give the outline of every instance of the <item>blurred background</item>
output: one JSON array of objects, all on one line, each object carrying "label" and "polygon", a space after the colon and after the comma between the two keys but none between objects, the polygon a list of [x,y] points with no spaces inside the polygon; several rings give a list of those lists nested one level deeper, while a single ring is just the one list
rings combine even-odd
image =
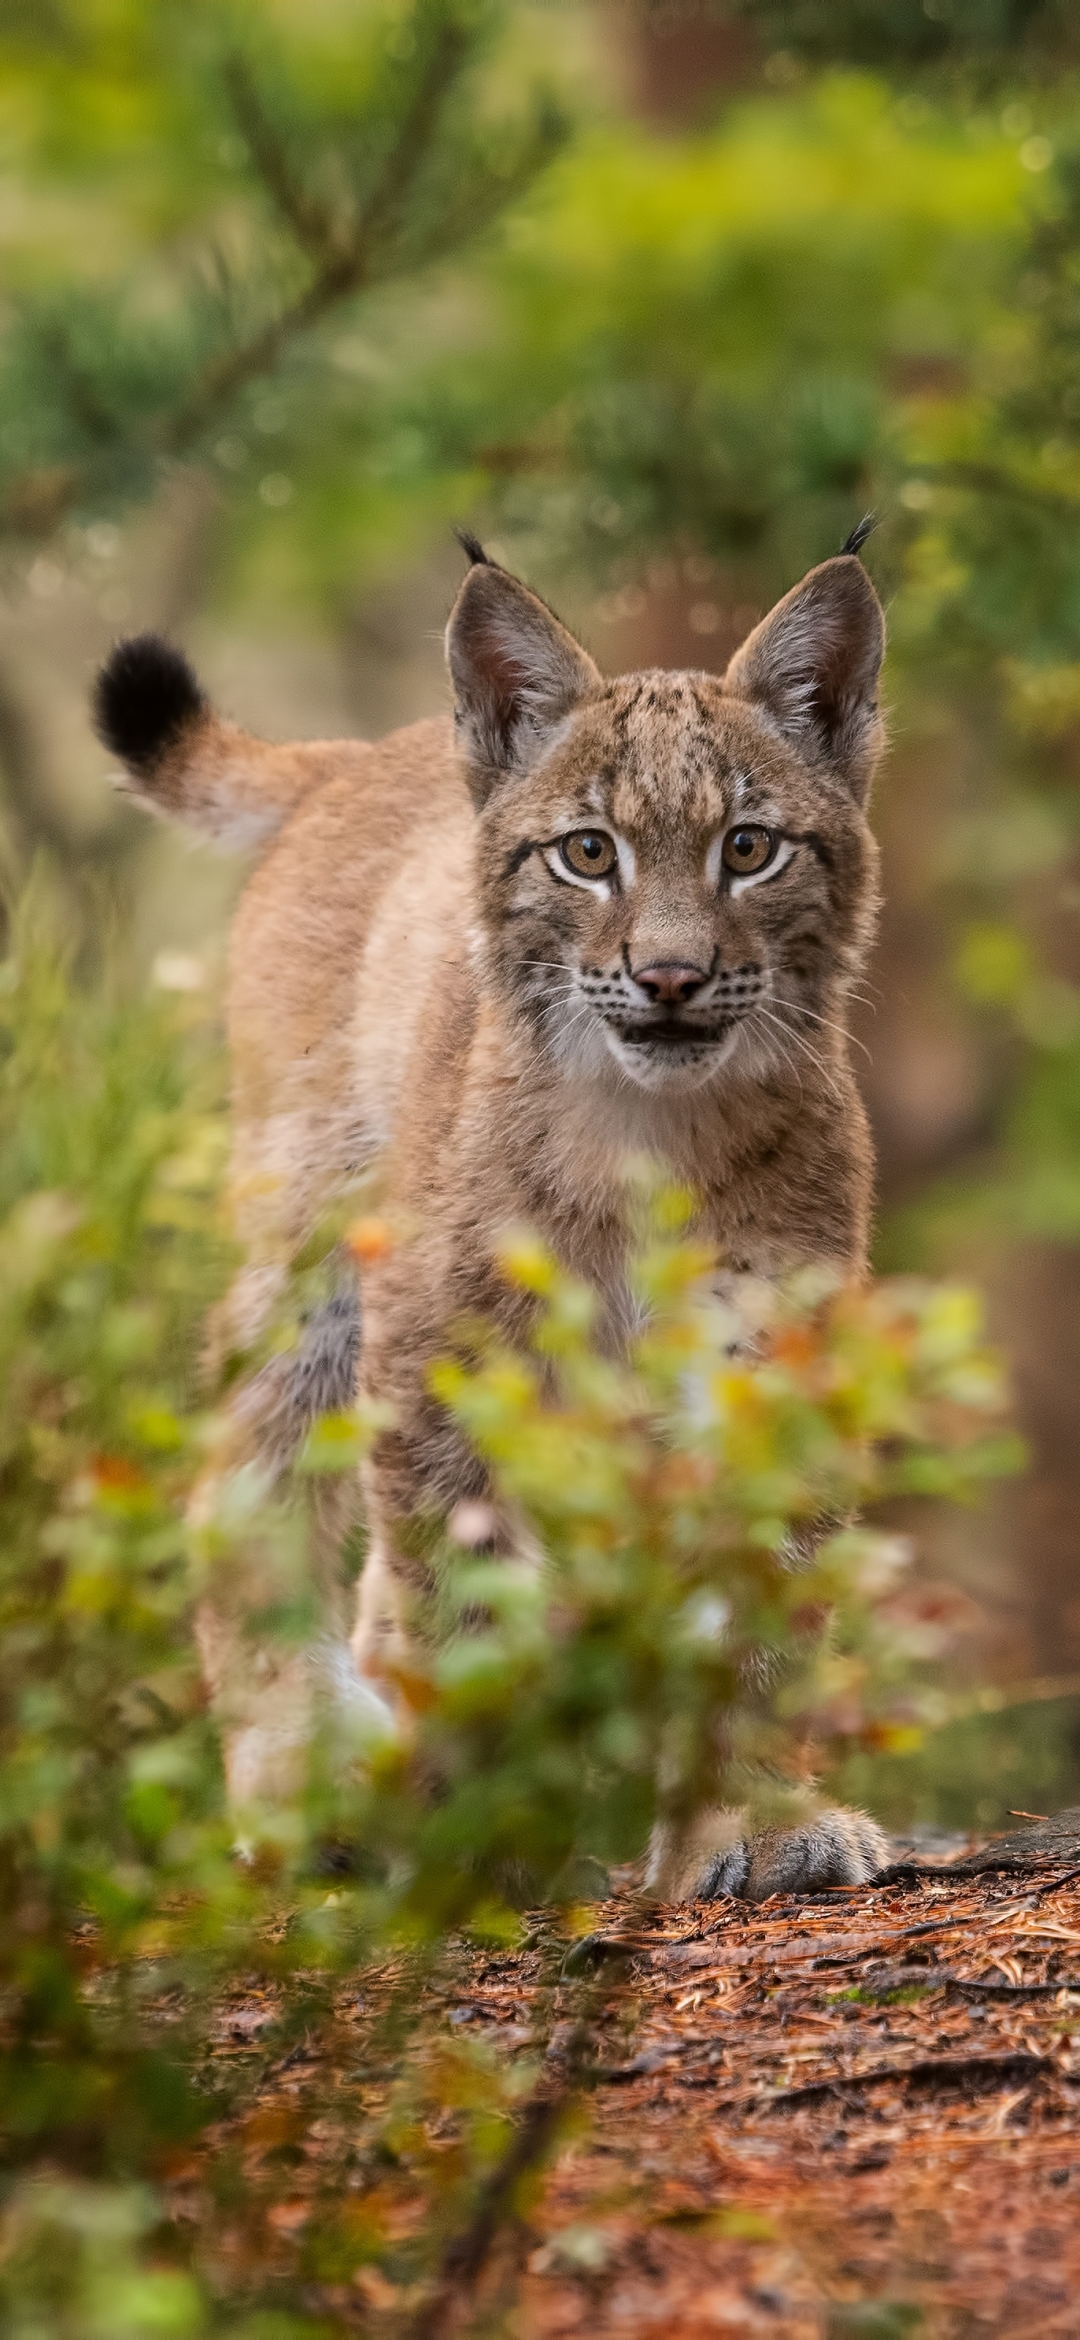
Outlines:
[{"label": "blurred background", "polygon": [[[151,624],[185,642],[223,710],[270,736],[372,735],[446,705],[440,634],[461,565],[450,527],[464,521],[564,611],[608,670],[655,663],[719,668],[755,618],[872,507],[880,520],[865,557],[889,610],[891,752],[877,798],[887,909],[857,1038],[880,1158],[880,1266],[977,1278],[1010,1365],[1031,1466],[983,1511],[936,1525],[929,1559],[971,1603],[971,1675],[1030,1691],[957,1760],[955,1813],[988,1821],[1017,1799],[1080,1797],[1080,82],[1080,23],[1066,0],[547,0],[0,0],[0,832],[10,879],[44,861],[78,964],[120,951],[143,981],[213,992],[241,865],[193,849],[124,806],[86,720],[87,687],[112,638]],[[935,1751],[934,1810],[950,1815],[948,1734]]]}]

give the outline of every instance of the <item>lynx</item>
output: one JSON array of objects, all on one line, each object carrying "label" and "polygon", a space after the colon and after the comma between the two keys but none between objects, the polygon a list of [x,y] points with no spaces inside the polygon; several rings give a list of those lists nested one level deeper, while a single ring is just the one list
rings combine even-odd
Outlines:
[{"label": "lynx", "polygon": [[[536,594],[464,537],[469,566],[446,628],[454,719],[420,722],[381,741],[267,745],[213,713],[184,657],[153,635],[118,644],[97,682],[97,727],[143,803],[226,843],[261,851],[232,926],[230,998],[236,1218],[246,1257],[229,1303],[235,1337],[250,1342],[276,1302],[290,1258],[332,1201],[376,1163],[401,1238],[361,1269],[359,1315],[347,1289],[312,1321],[300,1351],[249,1381],[234,1406],[236,1450],[281,1461],[315,1413],[365,1392],[389,1403],[394,1425],[379,1436],[363,1476],[369,1543],[350,1646],[359,1677],[384,1680],[425,1577],[408,1524],[424,1511],[453,1512],[495,1550],[513,1543],[476,1457],[428,1391],[428,1369],[461,1316],[484,1317],[517,1339],[526,1303],[498,1274],[495,1243],[508,1224],[528,1224],[603,1297],[616,1338],[624,1292],[626,1157],[647,1154],[698,1197],[699,1220],[733,1273],[773,1279],[809,1261],[858,1279],[865,1268],[873,1157],[846,1040],[846,1003],[872,940],[878,864],[865,806],[883,735],[876,701],[885,621],[855,544],[810,572],[750,634],[724,673],[649,671],[608,679]],[[885,1859],[885,1839],[865,1816],[832,1809],[801,1828],[748,1837],[737,1813],[712,1814],[689,1856],[654,1850],[651,1879],[660,1893],[745,1893],[863,1881]],[[253,1656],[237,1614],[208,1601],[198,1621],[204,1666],[225,1727],[230,1792],[240,1808],[278,1794],[304,1734],[314,1661]]]}]

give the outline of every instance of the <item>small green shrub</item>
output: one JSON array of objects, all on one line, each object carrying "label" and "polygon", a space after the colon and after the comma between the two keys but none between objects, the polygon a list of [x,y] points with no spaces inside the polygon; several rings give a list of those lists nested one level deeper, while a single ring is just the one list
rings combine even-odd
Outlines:
[{"label": "small green shrub", "polygon": [[[0,2303],[17,2340],[333,2330],[335,2290],[361,2271],[438,2324],[451,2275],[520,2204],[570,2118],[601,1977],[561,1984],[577,2011],[557,2086],[540,2037],[509,2065],[437,2021],[430,1985],[456,1986],[469,1945],[520,1943],[526,1896],[547,1965],[552,2023],[563,1956],[606,1869],[639,1858],[657,1816],[677,1831],[716,1795],[797,1810],[808,1796],[807,1765],[909,1742],[930,1709],[922,1680],[939,1644],[896,1540],[870,1527],[835,1526],[800,1567],[790,1566],[791,1535],[898,1493],[961,1494],[1010,1458],[995,1419],[1000,1397],[971,1300],[955,1291],[900,1284],[852,1294],[805,1276],[780,1295],[748,1288],[737,1311],[709,1297],[710,1260],[688,1232],[689,1200],[637,1180],[633,1281],[643,1328],[621,1361],[602,1352],[592,1298],[527,1237],[507,1238],[503,1268],[537,1298],[534,1349],[506,1354],[481,1329],[438,1369],[435,1384],[535,1533],[544,1566],[483,1561],[435,1537],[441,1631],[401,1685],[411,1727],[312,1765],[309,1791],[253,1862],[236,1859],[193,1647],[190,1610],[203,1569],[229,1561],[220,1522],[211,1547],[185,1523],[185,1504],[214,1430],[200,1381],[201,1323],[230,1266],[219,1189],[225,1139],[215,1049],[189,1008],[70,980],[37,897],[22,906],[0,977],[0,2106]],[[294,2247],[269,2249],[274,2214],[317,2119],[324,2177]],[[259,2090],[272,2059],[314,2040],[317,2067],[267,2128]],[[300,1471],[350,1469],[371,1426],[359,1414],[314,1432]],[[259,1996],[257,2046],[229,2058],[216,2051],[230,2006]],[[167,2181],[195,2155],[200,2215],[170,2224]],[[303,1511],[287,1489],[268,1524],[296,1540]],[[327,1844],[361,1853],[328,1880]]]}]

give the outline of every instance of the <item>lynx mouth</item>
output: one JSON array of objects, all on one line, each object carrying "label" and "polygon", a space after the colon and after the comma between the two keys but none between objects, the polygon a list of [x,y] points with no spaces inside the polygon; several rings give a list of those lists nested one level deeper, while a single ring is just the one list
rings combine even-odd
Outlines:
[{"label": "lynx mouth", "polygon": [[734,1019],[728,1018],[710,1026],[694,1025],[670,1018],[642,1024],[614,1026],[617,1036],[624,1044],[635,1047],[691,1048],[718,1047],[726,1041],[734,1027]]}]

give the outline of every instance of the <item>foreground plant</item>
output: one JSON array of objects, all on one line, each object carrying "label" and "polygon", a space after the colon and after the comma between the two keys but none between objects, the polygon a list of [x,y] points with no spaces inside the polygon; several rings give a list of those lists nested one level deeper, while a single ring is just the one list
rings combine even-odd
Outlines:
[{"label": "foreground plant", "polygon": [[[541,1303],[532,1350],[503,1351],[482,1333],[434,1378],[544,1555],[542,1566],[490,1561],[435,1536],[441,1632],[399,1685],[406,1728],[312,1753],[311,1781],[254,1865],[235,1859],[191,1641],[192,1602],[206,1566],[227,1564],[227,1516],[212,1551],[183,1515],[211,1433],[199,1380],[200,1324],[228,1268],[216,1192],[223,1133],[211,1057],[189,1014],[72,986],[32,904],[22,911],[0,989],[0,1342],[3,1358],[0,1578],[2,2153],[0,2296],[11,2332],[52,2336],[306,2330],[362,2327],[374,2307],[430,2333],[461,2310],[587,2092],[610,1974],[568,1957],[612,1868],[639,1863],[656,1822],[680,1833],[714,1800],[800,1810],[841,1750],[902,1740],[921,1724],[931,1627],[896,1540],[872,1527],[820,1529],[896,1492],[965,1493],[1007,1458],[994,1421],[1000,1394],[966,1295],[908,1284],[853,1292],[805,1279],[778,1296],[748,1286],[733,1308],[710,1297],[711,1260],[686,1236],[686,1199],[643,1189],[634,1282],[644,1328],[622,1364],[597,1347],[591,1298],[525,1237],[506,1243],[502,1270]],[[546,2018],[499,2061],[443,2021],[477,1948],[521,1945],[526,1902]],[[351,1469],[369,1425],[351,1416],[321,1423],[283,1495],[237,1487],[235,1533],[258,1505],[291,1573],[277,1631],[304,1633],[303,1480]],[[296,2079],[266,2095],[283,2057]],[[812,1524],[819,1541],[791,1565]]]},{"label": "foreground plant", "polygon": [[[527,1240],[507,1247],[504,1271],[542,1301],[532,1356],[485,1345],[475,1362],[444,1362],[432,1379],[544,1555],[543,1564],[480,1559],[447,1541],[436,1553],[440,1636],[397,1677],[410,1728],[365,1754],[358,1805],[340,1788],[336,1823],[409,1870],[395,1888],[397,1907],[422,1934],[467,1922],[510,1874],[542,1900],[567,1900],[582,1862],[604,1867],[638,1858],[656,1821],[686,1828],[711,1796],[779,1810],[806,1806],[814,1770],[853,1742],[878,1746],[910,1737],[928,1708],[913,1662],[935,1654],[932,1601],[905,1581],[908,1547],[896,1536],[846,1522],[869,1503],[915,1490],[963,1495],[1010,1456],[992,1417],[1001,1395],[968,1294],[909,1283],[846,1291],[820,1275],[795,1279],[781,1294],[748,1283],[735,1306],[709,1298],[709,1256],[684,1234],[689,1203],[667,1194],[654,1199],[632,1275],[647,1323],[624,1364],[602,1354],[594,1334],[594,1298]],[[439,1778],[439,1797],[413,1807],[407,1785],[414,1773]],[[308,1448],[308,1468],[318,1466],[326,1426]]]}]

